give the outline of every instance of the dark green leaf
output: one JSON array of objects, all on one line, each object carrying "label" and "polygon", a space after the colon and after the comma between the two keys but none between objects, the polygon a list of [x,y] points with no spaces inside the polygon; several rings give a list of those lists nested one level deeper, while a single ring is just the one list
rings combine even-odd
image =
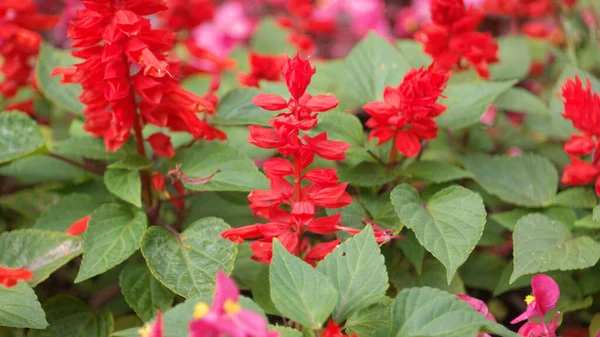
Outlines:
[{"label": "dark green leaf", "polygon": [[409,165],[406,170],[410,174],[415,177],[437,183],[442,183],[459,179],[474,177],[471,173],[455,166],[441,162],[429,160],[423,160],[421,161],[416,161]]},{"label": "dark green leaf", "polygon": [[62,198],[55,204],[51,206],[38,218],[33,227],[38,229],[42,229],[63,232],[69,228],[73,223],[82,218],[91,214],[97,207],[101,205],[102,201],[85,194],[75,193],[67,195]]},{"label": "dark green leaf", "polygon": [[146,322],[150,320],[155,316],[157,311],[164,312],[171,307],[175,295],[152,276],[152,274],[145,264],[137,264],[135,265],[130,265],[123,269],[120,275],[119,284],[126,301],[134,310],[141,319]]},{"label": "dark green leaf", "polygon": [[213,121],[215,124],[228,125],[268,125],[267,121],[275,116],[276,113],[265,110],[255,105],[252,100],[259,92],[259,90],[252,88],[238,88],[228,92],[220,101],[217,110],[217,114]]},{"label": "dark green leaf", "polygon": [[0,326],[19,328],[25,328],[42,329],[48,326],[45,314],[33,290],[24,282],[20,281],[15,287],[9,288],[0,285]]},{"label": "dark green leaf", "polygon": [[390,306],[392,301],[388,298],[383,298],[383,299],[365,308],[353,312],[346,321],[345,326],[346,330],[350,335],[355,333],[362,337],[373,337],[378,329],[388,326],[391,320],[391,313]]},{"label": "dark green leaf", "polygon": [[44,140],[36,122],[24,113],[18,112],[0,112],[0,164],[14,160],[32,153],[44,146]]}]

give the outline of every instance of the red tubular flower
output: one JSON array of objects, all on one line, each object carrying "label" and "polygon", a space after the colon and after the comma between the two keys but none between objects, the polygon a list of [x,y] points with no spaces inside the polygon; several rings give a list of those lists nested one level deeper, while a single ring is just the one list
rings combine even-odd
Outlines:
[{"label": "red tubular flower", "polygon": [[67,234],[74,235],[72,236],[77,236],[86,231],[88,227],[89,219],[90,221],[91,216],[88,215],[78,220],[71,225],[65,232]]},{"label": "red tubular flower", "polygon": [[466,8],[462,0],[431,0],[431,12],[433,23],[424,24],[419,32],[415,33],[415,40],[424,45],[424,51],[432,57],[435,65],[441,69],[450,70],[454,68],[463,69],[465,61],[472,65],[481,77],[489,78],[488,64],[500,61],[497,56],[498,46],[489,32],[484,33],[478,32],[475,29],[483,19],[484,15],[482,11],[473,7]]},{"label": "red tubular flower", "polygon": [[[323,133],[313,137],[301,133],[314,127],[317,122],[317,113],[324,112],[336,107],[338,103],[335,97],[326,95],[314,96],[305,93],[315,71],[308,61],[297,56],[292,59],[288,59],[285,63],[282,71],[285,82],[292,97],[288,100],[276,95],[259,94],[252,100],[257,105],[271,111],[288,110],[278,114],[270,123],[272,127],[250,126],[249,142],[262,148],[277,149],[283,155],[291,159],[273,158],[264,162],[264,170],[271,183],[269,190],[256,190],[249,193],[250,208],[255,215],[268,219],[267,224],[256,224],[224,231],[221,236],[237,243],[247,239],[258,239],[250,245],[254,260],[264,263],[270,263],[272,256],[272,240],[276,237],[288,251],[298,256],[306,253],[304,257],[307,262],[313,265],[338,245],[339,241],[318,244],[312,249],[304,237],[304,233],[328,234],[337,232],[343,225],[339,223],[340,215],[316,218],[316,207],[335,208],[343,207],[351,203],[352,199],[346,191],[347,183],[340,183],[335,169],[318,169],[306,170],[316,155],[329,160],[340,160],[345,158],[344,152],[349,148],[348,144],[327,139],[327,134]],[[303,179],[310,183],[303,185]]]},{"label": "red tubular flower", "polygon": [[160,132],[151,135],[148,140],[152,148],[157,155],[162,157],[169,158],[173,157],[175,154],[175,150],[171,142],[170,137]]},{"label": "red tubular flower", "polygon": [[358,334],[347,335],[342,333],[340,326],[335,323],[332,319],[330,319],[323,333],[322,332],[322,337],[358,337]]},{"label": "red tubular flower", "polygon": [[178,31],[186,29],[191,30],[204,22],[212,19],[215,13],[216,5],[214,0],[167,0],[168,9],[161,12],[160,15],[165,21],[165,25],[174,31]]},{"label": "red tubular flower", "polygon": [[[104,0],[91,0],[82,2],[85,8],[79,11],[77,18],[70,23],[68,36],[73,39],[73,47],[80,48],[72,54],[85,60],[71,68],[57,68],[52,73],[63,75],[62,82],[82,84],[83,90],[80,100],[86,105],[84,114],[87,118],[83,128],[96,137],[103,137],[107,151],[117,151],[128,139],[133,127],[139,135],[144,124],[149,123],[175,131],[188,132],[196,138],[209,139],[223,139],[224,135],[197,116],[198,111],[213,112],[215,107],[211,101],[197,96],[181,87],[173,77],[178,74],[178,64],[167,60],[166,53],[171,50],[174,36],[171,32],[151,28],[150,20],[143,17],[167,9],[162,0],[134,1]],[[163,144],[161,154],[166,155],[171,154],[168,145]]]},{"label": "red tubular flower", "polygon": [[284,56],[261,55],[252,51],[249,55],[250,68],[252,68],[248,74],[238,74],[239,83],[245,86],[259,87],[259,80],[276,81],[281,81],[281,70],[285,60]]},{"label": "red tubular flower", "polygon": [[434,139],[437,134],[437,125],[433,119],[445,111],[446,107],[436,101],[441,96],[449,76],[449,72],[436,70],[431,66],[426,69],[412,69],[405,76],[402,83],[396,88],[386,87],[383,94],[385,102],[377,102],[367,103],[363,108],[371,117],[365,124],[371,128],[370,139],[378,138],[378,146],[392,140],[396,150],[409,157],[415,156],[421,149],[420,139]]},{"label": "red tubular flower", "polygon": [[27,281],[32,280],[33,274],[30,270],[22,268],[20,269],[16,269],[8,268],[0,266],[0,284],[8,288],[14,287],[18,282],[20,280]]}]

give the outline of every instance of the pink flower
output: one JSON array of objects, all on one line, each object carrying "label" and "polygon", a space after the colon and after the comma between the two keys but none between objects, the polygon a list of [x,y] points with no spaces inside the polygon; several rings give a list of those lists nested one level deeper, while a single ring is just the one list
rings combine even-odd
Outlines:
[{"label": "pink flower", "polygon": [[163,337],[163,333],[164,327],[162,317],[162,312],[159,311],[156,319],[154,322],[146,324],[143,328],[138,331],[141,337]]},{"label": "pink flower", "polygon": [[[496,322],[496,320],[493,315],[489,311],[487,305],[482,301],[476,298],[463,294],[457,294],[458,298],[468,304],[491,321]],[[490,337],[490,335],[485,333],[479,333],[477,337]]]},{"label": "pink flower", "polygon": [[546,313],[555,308],[557,302],[560,296],[560,290],[558,284],[550,277],[544,274],[538,274],[532,278],[531,282],[533,295],[528,295],[524,301],[528,304],[526,311],[515,319],[511,321],[512,325],[531,318],[544,316]]},{"label": "pink flower", "polygon": [[217,277],[215,294],[211,307],[202,301],[195,306],[194,317],[189,327],[189,337],[214,337],[227,335],[231,337],[276,337],[279,335],[275,332],[271,333],[267,332],[267,323],[263,317],[257,313],[242,308],[238,301],[240,294],[239,290],[233,280],[224,273],[219,270]]},{"label": "pink flower", "polygon": [[322,20],[335,20],[343,14],[349,16],[351,24],[351,31],[356,35],[360,37],[365,36],[371,29],[386,38],[390,38],[390,34],[389,29],[385,15],[385,3],[381,0],[325,0],[320,2],[313,15],[315,19]]},{"label": "pink flower", "polygon": [[489,105],[484,113],[480,118],[480,122],[486,125],[491,126],[493,125],[496,119],[497,115],[497,109],[495,105]]},{"label": "pink flower", "polygon": [[526,323],[518,330],[518,334],[525,337],[555,337],[558,326],[558,319],[561,314],[557,312],[556,316],[547,325],[533,321],[530,321]]}]

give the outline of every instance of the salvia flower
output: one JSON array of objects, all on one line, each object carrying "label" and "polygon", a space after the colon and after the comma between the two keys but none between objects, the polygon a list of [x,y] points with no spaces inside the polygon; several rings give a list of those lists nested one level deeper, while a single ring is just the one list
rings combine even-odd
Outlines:
[{"label": "salvia flower", "polygon": [[189,326],[189,337],[218,337],[226,335],[232,337],[278,337],[278,332],[269,332],[267,329],[267,323],[263,317],[257,313],[242,308],[239,302],[240,292],[234,281],[220,270],[217,274],[215,293],[212,304],[209,307],[207,303],[201,302],[196,304],[192,321]]},{"label": "salvia flower", "polygon": [[160,13],[160,15],[165,21],[165,25],[174,31],[178,31],[186,29],[190,30],[207,21],[211,20],[215,13],[216,5],[215,0],[167,0],[168,9]]},{"label": "salvia flower", "polygon": [[91,216],[88,215],[78,220],[71,225],[65,232],[67,234],[74,235],[72,236],[77,236],[81,234],[87,230],[89,221],[91,217]]},{"label": "salvia flower", "polygon": [[510,322],[514,324],[534,318],[539,318],[541,323],[531,321],[522,326],[519,332],[522,336],[529,337],[555,337],[555,332],[558,327],[558,319],[561,312],[557,312],[556,316],[547,325],[544,320],[544,315],[555,308],[560,296],[560,289],[557,283],[550,277],[544,274],[538,274],[531,279],[532,295],[528,295],[525,299],[527,306],[526,311]]},{"label": "salvia flower", "polygon": [[33,278],[33,273],[29,270],[24,268],[14,269],[0,266],[0,284],[8,288],[14,287],[18,282],[19,280],[28,281]]},{"label": "salvia flower", "polygon": [[142,328],[141,328],[138,332],[141,337],[163,337],[164,326],[163,321],[162,312],[159,311],[155,320],[155,321],[147,324]]},{"label": "salvia flower", "polygon": [[409,157],[415,156],[421,149],[420,139],[432,139],[436,137],[438,129],[434,119],[446,110],[445,106],[436,101],[441,97],[450,74],[446,71],[433,69],[433,65],[426,69],[412,69],[405,76],[401,84],[396,88],[390,86],[386,87],[383,94],[384,102],[373,102],[366,104],[363,108],[370,117],[366,124],[370,129],[370,139],[378,138],[378,146],[391,140],[395,149]]},{"label": "salvia flower", "polygon": [[[62,82],[79,83],[84,88],[79,100],[86,105],[84,114],[87,118],[84,125],[86,131],[97,137],[103,137],[107,151],[116,151],[127,141],[133,127],[140,137],[142,128],[146,123],[192,134],[196,138],[223,140],[224,136],[196,114],[201,111],[211,112],[215,109],[211,102],[183,89],[174,78],[178,71],[178,64],[167,60],[166,53],[171,50],[174,37],[173,33],[152,28],[150,20],[144,17],[168,9],[162,0],[132,0],[128,1],[114,0],[91,0],[83,2],[84,7],[70,24],[68,36],[73,39],[74,55],[85,60],[71,68],[56,68],[52,74],[63,74]],[[159,155],[170,155],[170,148],[163,136]]]},{"label": "salvia flower", "polygon": [[[496,322],[495,317],[490,313],[486,303],[476,298],[463,294],[457,294],[457,297],[468,304],[491,321]],[[479,333],[477,337],[490,337],[490,335],[486,333]]]},{"label": "salvia flower", "polygon": [[552,0],[485,0],[484,7],[486,13],[497,15],[502,15],[514,17],[526,17],[537,18],[546,16],[552,14]]},{"label": "salvia flower", "polygon": [[[562,88],[562,96],[564,104],[564,110],[563,117],[570,120],[574,126],[580,133],[571,136],[571,140],[564,145],[565,152],[571,156],[571,162],[565,167],[561,181],[564,185],[585,185],[590,183],[595,180],[596,193],[600,196],[600,179],[598,179],[600,172],[600,157],[598,154],[600,130],[600,95],[592,91],[591,84],[588,78],[585,87],[580,78],[576,76],[574,80],[568,78]],[[579,158],[591,155],[591,162]]]},{"label": "salvia flower", "polygon": [[489,32],[483,33],[476,31],[476,28],[483,19],[484,15],[483,11],[472,6],[466,8],[462,0],[432,0],[430,8],[433,22],[422,25],[421,29],[415,35],[415,40],[423,44],[425,52],[431,56],[436,66],[442,69],[451,70],[455,68],[462,69],[468,64],[472,65],[480,76],[484,78],[489,78],[488,64],[500,61],[497,56],[498,46]]},{"label": "salvia flower", "polygon": [[255,215],[269,220],[267,224],[256,224],[224,231],[221,236],[237,243],[247,239],[256,239],[250,246],[255,260],[265,263],[270,263],[272,256],[272,239],[277,238],[288,251],[300,257],[303,253],[306,261],[312,264],[321,259],[339,244],[339,240],[321,244],[311,247],[310,241],[303,235],[308,232],[316,234],[327,234],[337,232],[343,225],[339,224],[340,215],[316,218],[317,207],[330,208],[338,208],[348,205],[352,199],[346,191],[347,183],[339,183],[336,170],[315,168],[307,170],[316,155],[328,160],[341,160],[345,158],[345,151],[350,147],[347,143],[329,140],[326,132],[311,137],[301,132],[312,129],[317,124],[317,114],[335,108],[338,104],[338,100],[330,95],[311,96],[305,92],[315,71],[309,62],[296,55],[293,59],[289,59],[284,62],[282,74],[291,96],[288,100],[274,94],[258,94],[252,102],[268,111],[281,111],[270,123],[272,127],[250,126],[249,142],[261,148],[276,149],[284,156],[292,159],[273,158],[266,161],[262,167],[271,183],[269,190],[253,190],[248,197],[251,209]]},{"label": "salvia flower", "polygon": [[343,333],[339,325],[335,323],[332,319],[330,319],[322,334],[320,335],[323,337],[358,337],[358,334],[355,334],[347,335]]},{"label": "salvia flower", "polygon": [[281,70],[285,61],[285,56],[273,55],[262,55],[251,51],[249,55],[250,72],[246,74],[238,74],[238,80],[243,86],[259,87],[259,80],[276,81],[280,81],[282,77],[281,74]]}]

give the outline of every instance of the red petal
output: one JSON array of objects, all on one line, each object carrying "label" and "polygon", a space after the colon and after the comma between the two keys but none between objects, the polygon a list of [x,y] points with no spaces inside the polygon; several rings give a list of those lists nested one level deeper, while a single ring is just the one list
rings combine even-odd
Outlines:
[{"label": "red petal", "polygon": [[288,107],[287,101],[283,98],[277,95],[273,94],[266,94],[262,93],[264,94],[259,94],[252,99],[252,102],[256,105],[266,110],[272,111],[276,111],[284,109]]},{"label": "red petal", "polygon": [[418,139],[414,134],[409,132],[399,131],[396,137],[395,146],[397,150],[403,154],[408,157],[412,157],[416,155],[421,149],[421,145]]},{"label": "red petal", "polygon": [[322,112],[330,110],[336,107],[339,103],[336,97],[332,95],[318,95],[312,97],[305,103],[305,107],[313,111],[318,112]]}]

